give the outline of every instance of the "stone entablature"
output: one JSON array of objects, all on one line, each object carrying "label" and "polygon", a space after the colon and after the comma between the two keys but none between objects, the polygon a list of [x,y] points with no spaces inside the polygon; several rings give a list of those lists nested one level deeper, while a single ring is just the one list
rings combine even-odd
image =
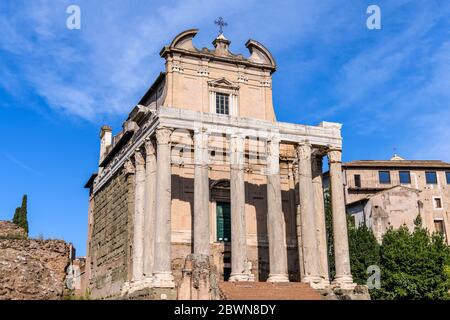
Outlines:
[{"label": "stone entablature", "polygon": [[323,122],[316,126],[299,125],[290,123],[263,121],[264,120],[251,119],[186,110],[175,108],[165,108],[161,107],[156,111],[147,110],[149,116],[146,122],[134,133],[132,137],[109,162],[102,171],[102,173],[96,180],[94,186],[94,193],[117,171],[136,149],[143,145],[145,141],[155,130],[156,126],[168,127],[183,130],[183,129],[192,131],[203,128],[211,134],[226,134],[228,137],[237,132],[242,136],[253,138],[267,139],[273,135],[277,135],[280,141],[287,143],[301,143],[307,141],[316,147],[335,148],[340,148],[342,141],[340,130],[341,125],[337,123]]}]

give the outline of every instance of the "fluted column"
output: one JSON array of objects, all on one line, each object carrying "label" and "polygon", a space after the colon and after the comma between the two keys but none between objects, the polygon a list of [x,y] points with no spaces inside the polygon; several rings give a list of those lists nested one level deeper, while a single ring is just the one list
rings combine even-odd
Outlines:
[{"label": "fluted column", "polygon": [[319,287],[323,285],[319,273],[319,261],[317,253],[317,237],[315,223],[315,215],[314,198],[312,178],[311,157],[311,144],[305,143],[298,146],[297,149],[299,165],[299,188],[301,219],[302,237],[303,243],[299,244],[302,248],[304,267],[304,272],[301,281],[309,284],[314,287]]},{"label": "fluted column", "polygon": [[316,230],[318,245],[317,243],[319,259],[319,274],[325,285],[329,285],[329,277],[328,262],[327,251],[326,232],[325,211],[324,206],[323,183],[322,178],[323,156],[318,153],[312,154],[312,177],[314,198]]},{"label": "fluted column", "polygon": [[229,281],[249,281],[251,277],[247,264],[246,226],[245,215],[245,192],[244,169],[244,139],[240,134],[235,134],[231,136],[230,145],[230,190],[231,212],[231,273]]},{"label": "fluted column", "polygon": [[154,273],[156,287],[174,287],[174,281],[171,268],[171,146],[170,141],[172,130],[165,128],[158,128],[156,131],[157,145],[157,185],[156,192],[158,199],[156,214],[155,250]]},{"label": "fluted column", "polygon": [[299,265],[299,269],[300,279],[303,279],[305,273],[304,270],[304,261],[302,245],[303,245],[302,228],[301,214],[299,201],[300,197],[299,193],[300,189],[299,185],[299,167],[298,162],[293,166],[294,184],[296,188],[295,192],[296,210],[296,229],[297,237],[298,251]]},{"label": "fluted column", "polygon": [[267,223],[269,246],[269,255],[270,273],[267,282],[288,282],[286,238],[285,223],[282,208],[282,202],[280,176],[279,155],[279,140],[275,137],[267,142]]},{"label": "fluted column", "polygon": [[143,258],[144,250],[143,252],[144,236],[144,222],[145,190],[145,160],[140,150],[136,150],[134,154],[135,166],[135,198],[134,202],[135,206],[134,211],[133,236],[133,272],[132,281],[140,281],[143,277]]},{"label": "fluted column", "polygon": [[346,214],[345,205],[341,163],[342,151],[339,149],[331,149],[328,151],[329,165],[332,209],[333,231],[335,258],[335,263],[336,275],[333,283],[343,288],[353,288],[355,285],[352,278],[351,272],[348,240]]},{"label": "fluted column", "polygon": [[155,246],[155,234],[156,212],[156,185],[157,187],[156,178],[156,170],[157,166],[156,159],[156,151],[152,140],[148,139],[145,143],[146,157],[146,171],[145,186],[145,201],[144,224],[144,275],[148,277],[152,276],[153,270]]},{"label": "fluted column", "polygon": [[193,227],[194,237],[194,254],[209,256],[210,252],[210,239],[209,204],[209,189],[208,166],[208,135],[204,129],[200,129],[194,133],[194,197],[194,223]]}]

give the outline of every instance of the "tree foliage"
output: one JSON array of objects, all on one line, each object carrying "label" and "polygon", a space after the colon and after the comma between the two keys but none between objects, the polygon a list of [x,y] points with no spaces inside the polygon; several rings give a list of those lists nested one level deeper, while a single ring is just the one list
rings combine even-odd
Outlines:
[{"label": "tree foliage", "polygon": [[13,223],[23,228],[28,235],[28,228],[27,209],[27,195],[25,194],[22,199],[22,203],[21,207],[16,208],[13,218]]},{"label": "tree foliage", "polygon": [[[381,270],[381,289],[370,289],[371,299],[406,300],[413,300],[424,299],[428,300],[443,299],[450,299],[450,248],[445,242],[443,235],[437,233],[431,234],[423,228],[420,216],[415,219],[415,229],[411,233],[406,226],[397,229],[389,229],[383,237],[381,246],[379,245],[371,229],[363,224],[357,228],[348,221],[348,237],[352,275],[355,282],[359,284],[366,284],[367,278],[367,268],[371,265],[378,265]],[[331,198],[327,191],[325,195],[325,207],[327,238],[328,258],[330,269],[330,277],[334,279],[335,271],[335,266],[333,240]]]},{"label": "tree foliage", "polygon": [[444,299],[449,299],[450,281],[450,248],[446,245],[442,234],[435,233],[430,235],[427,230],[422,227],[420,217],[415,222],[415,229],[411,233],[405,225],[397,230],[392,229],[388,230],[384,236],[380,250],[381,284],[381,288],[370,293],[372,297],[377,299],[400,300],[414,300],[423,299],[427,300]]},{"label": "tree foliage", "polygon": [[348,222],[349,251],[350,255],[351,270],[354,282],[358,284],[365,285],[368,277],[367,272],[367,268],[372,265],[379,265],[380,255],[380,247],[371,229],[370,229],[364,224],[357,227]]}]

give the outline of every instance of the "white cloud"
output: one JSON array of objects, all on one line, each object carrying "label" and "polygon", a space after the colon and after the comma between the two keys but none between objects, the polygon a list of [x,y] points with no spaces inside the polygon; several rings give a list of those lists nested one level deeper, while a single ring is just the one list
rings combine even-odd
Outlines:
[{"label": "white cloud", "polygon": [[[208,1],[204,0],[172,1],[161,4],[136,1],[110,1],[106,2],[78,1],[81,11],[82,29],[78,31],[65,29],[66,9],[70,1],[37,0],[31,3],[23,1],[12,7],[5,6],[0,15],[0,27],[4,27],[6,37],[0,38],[0,48],[7,52],[17,63],[13,66],[0,62],[12,74],[17,73],[17,77],[43,98],[51,108],[94,121],[97,117],[121,115],[129,111],[151,83],[158,72],[163,70],[164,65],[158,54],[163,45],[168,44],[174,35],[187,28],[196,27],[202,28],[197,41],[208,46],[217,31],[212,21],[223,14],[230,24],[226,31],[232,34],[233,50],[241,51],[248,36],[262,41],[275,51],[294,45],[293,37],[305,38],[325,20],[327,28],[332,28],[335,20],[327,20],[327,14],[336,7],[329,0],[319,4],[314,1],[288,1],[277,4],[277,10],[273,10],[273,2],[259,1]],[[10,92],[14,87],[4,85]]]}]

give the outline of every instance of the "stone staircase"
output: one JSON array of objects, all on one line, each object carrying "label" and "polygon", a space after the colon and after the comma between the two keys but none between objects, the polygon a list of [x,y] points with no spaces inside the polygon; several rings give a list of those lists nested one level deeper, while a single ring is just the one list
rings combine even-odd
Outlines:
[{"label": "stone staircase", "polygon": [[312,288],[307,284],[297,282],[281,283],[255,282],[219,282],[219,288],[222,300],[322,300],[322,297],[319,292]]}]

